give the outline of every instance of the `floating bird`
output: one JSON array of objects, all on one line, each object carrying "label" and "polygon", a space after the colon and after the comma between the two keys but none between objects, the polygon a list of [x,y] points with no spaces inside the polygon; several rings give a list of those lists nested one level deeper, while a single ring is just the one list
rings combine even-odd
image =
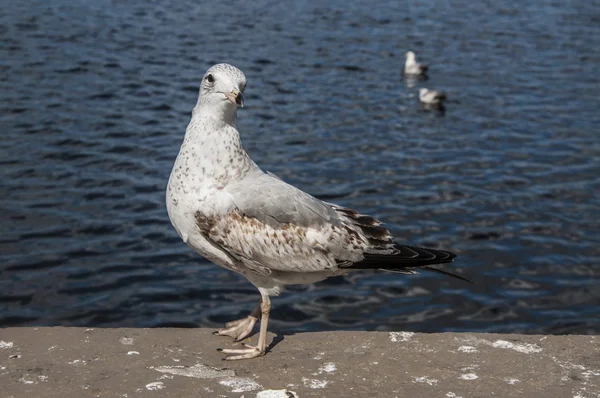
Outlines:
[{"label": "floating bird", "polygon": [[448,251],[421,248],[395,243],[391,234],[377,219],[350,209],[322,201],[286,183],[272,174],[262,171],[243,148],[236,122],[238,108],[244,105],[243,93],[246,86],[246,77],[239,69],[227,64],[217,64],[209,69],[202,78],[199,96],[169,180],[166,196],[168,214],[175,229],[184,242],[205,258],[227,269],[245,276],[261,293],[261,302],[248,317],[228,323],[214,334],[232,337],[236,342],[250,335],[256,322],[261,321],[257,346],[244,344],[242,348],[219,350],[228,355],[223,359],[232,360],[252,358],[265,354],[268,322],[271,307],[270,296],[278,296],[287,284],[310,284],[355,270],[380,269],[405,274],[415,274],[417,269],[424,269],[464,279],[430,265],[452,262],[456,255]]},{"label": "floating bird", "polygon": [[421,88],[419,91],[419,98],[420,102],[426,105],[432,106],[443,107],[443,103],[447,98],[445,94],[439,91],[431,90],[426,89],[428,88]]},{"label": "floating bird", "polygon": [[428,65],[424,64],[417,63],[415,53],[409,50],[405,55],[406,59],[404,73],[408,75],[425,75],[428,69]]}]

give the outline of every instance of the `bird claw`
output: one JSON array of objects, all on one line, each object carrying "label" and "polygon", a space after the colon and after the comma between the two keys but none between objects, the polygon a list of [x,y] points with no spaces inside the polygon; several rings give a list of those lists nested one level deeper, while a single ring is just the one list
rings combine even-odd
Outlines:
[{"label": "bird claw", "polygon": [[238,320],[226,323],[225,328],[220,329],[212,333],[213,335],[224,336],[228,336],[233,338],[235,342],[242,340],[251,334],[255,324],[259,319],[253,316],[248,316],[248,317]]},{"label": "bird claw", "polygon": [[217,351],[221,352],[227,355],[223,360],[229,361],[234,360],[249,359],[265,355],[265,351],[260,349],[259,347],[247,344],[241,344],[246,348],[238,349],[217,349]]},{"label": "bird claw", "polygon": [[216,350],[227,355],[222,359],[228,361],[245,359],[249,359],[265,355],[266,351],[266,344],[267,326],[270,310],[270,301],[268,296],[263,296],[260,305],[256,307],[248,317],[227,323],[224,328],[214,332],[213,335],[231,336],[236,342],[245,338],[250,335],[256,322],[261,319],[261,329],[257,346],[242,343],[241,346],[244,348],[225,349],[220,348]]}]

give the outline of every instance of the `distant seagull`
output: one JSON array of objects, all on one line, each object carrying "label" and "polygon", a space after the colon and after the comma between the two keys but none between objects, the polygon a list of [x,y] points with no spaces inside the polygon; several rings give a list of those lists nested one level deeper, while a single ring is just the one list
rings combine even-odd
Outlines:
[{"label": "distant seagull", "polygon": [[166,202],[169,217],[175,229],[185,243],[212,262],[246,277],[261,293],[261,302],[248,317],[227,324],[215,333],[239,341],[249,336],[256,322],[261,322],[257,346],[245,344],[240,348],[219,350],[228,355],[227,360],[246,359],[264,355],[266,351],[267,325],[271,309],[270,296],[278,296],[286,285],[309,284],[356,270],[377,269],[412,275],[420,268],[464,279],[430,265],[452,262],[456,256],[448,251],[408,246],[394,242],[392,234],[376,219],[353,210],[322,201],[260,169],[242,146],[236,122],[238,108],[244,106],[243,95],[247,79],[239,69],[227,64],[219,64],[208,69],[201,81],[199,96],[168,183]]},{"label": "distant seagull", "polygon": [[420,102],[426,105],[432,106],[443,107],[443,103],[446,99],[446,95],[440,91],[430,90],[426,88],[421,88],[419,91],[419,98]]},{"label": "distant seagull", "polygon": [[424,64],[417,63],[415,54],[411,51],[408,51],[405,56],[406,58],[404,73],[408,75],[425,75],[428,69],[428,65]]}]

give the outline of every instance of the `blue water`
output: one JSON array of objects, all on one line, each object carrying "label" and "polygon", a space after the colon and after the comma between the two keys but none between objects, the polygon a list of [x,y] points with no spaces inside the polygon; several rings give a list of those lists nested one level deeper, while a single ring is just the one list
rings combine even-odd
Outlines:
[{"label": "blue water", "polygon": [[[1,234],[0,281],[0,326],[35,325],[136,326],[215,326],[249,312],[259,300],[258,292],[244,279],[207,262],[182,243],[171,226],[164,206],[164,190],[195,101],[201,76],[215,62],[230,62],[247,73],[246,107],[238,113],[244,145],[259,165],[318,197],[371,214],[386,222],[400,242],[450,249],[459,254],[453,269],[477,283],[470,285],[434,274],[406,276],[364,272],[310,286],[295,287],[274,302],[272,331],[345,329],[439,331],[492,331],[538,333],[600,333],[600,117],[598,95],[600,84],[600,8],[596,1],[470,1],[396,2],[332,1],[327,7],[305,2],[248,2],[58,0],[3,3],[0,9]],[[450,98],[444,113],[422,109],[416,97],[419,87],[444,90]],[[431,66],[427,81],[403,79],[404,52],[410,49]]]}]

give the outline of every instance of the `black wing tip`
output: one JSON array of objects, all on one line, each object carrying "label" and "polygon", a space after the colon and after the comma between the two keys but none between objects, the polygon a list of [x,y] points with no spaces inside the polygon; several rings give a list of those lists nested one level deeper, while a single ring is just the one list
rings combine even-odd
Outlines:
[{"label": "black wing tip", "polygon": [[417,255],[415,259],[415,267],[423,266],[453,262],[457,255],[454,253],[446,250],[434,249],[416,246],[411,246],[396,244],[395,248],[401,251],[404,250],[414,251]]},{"label": "black wing tip", "polygon": [[350,269],[378,269],[392,272],[407,273],[412,273],[420,269],[428,270],[473,284],[473,282],[466,278],[447,271],[431,267],[433,265],[453,262],[458,255],[450,251],[395,244],[394,247],[398,252],[395,254],[366,254],[364,260],[349,266]]},{"label": "black wing tip", "polygon": [[[436,258],[428,264],[423,265],[417,268],[428,270],[434,272],[457,279],[458,279],[471,284],[475,284],[474,282],[466,278],[448,271],[432,267],[430,266],[437,264],[449,263],[454,262],[457,256],[455,253],[449,251],[443,250],[430,249],[418,247],[420,249],[435,254]],[[445,258],[442,256],[446,256]]]}]

